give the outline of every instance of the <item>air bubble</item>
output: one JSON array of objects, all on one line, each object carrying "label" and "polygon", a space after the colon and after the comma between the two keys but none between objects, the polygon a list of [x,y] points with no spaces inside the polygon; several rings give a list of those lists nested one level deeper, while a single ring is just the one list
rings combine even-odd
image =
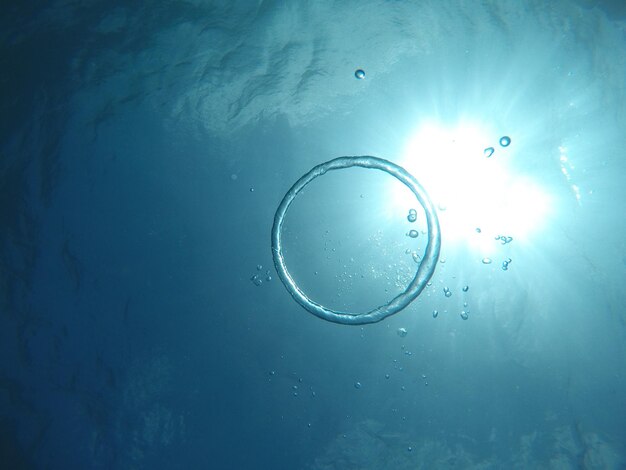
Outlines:
[{"label": "air bubble", "polygon": [[482,263],[485,264],[491,264],[492,262],[491,258],[487,257],[486,257],[482,259]]},{"label": "air bubble", "polygon": [[398,328],[397,332],[398,336],[403,337],[405,337],[407,335],[408,331],[403,327],[399,328]]},{"label": "air bubble", "polygon": [[436,310],[433,310],[432,315],[433,318],[437,318],[438,314],[438,310],[434,309]]},{"label": "air bubble", "polygon": [[461,311],[460,316],[463,320],[467,320],[468,318],[468,313],[465,311]]},{"label": "air bubble", "polygon": [[[362,325],[377,322],[402,310],[418,297],[434,273],[439,255],[441,243],[441,234],[436,212],[426,192],[415,178],[401,167],[386,160],[370,156],[353,156],[351,157],[340,157],[316,166],[296,181],[281,201],[274,217],[271,240],[273,261],[280,279],[296,302],[311,313],[325,320],[342,324]],[[331,171],[356,167],[383,171],[394,177],[410,189],[425,212],[428,235],[422,261],[413,279],[404,291],[383,305],[366,312],[344,312],[331,309],[311,300],[298,286],[287,269],[282,248],[282,227],[289,207],[300,192],[314,179]]]},{"label": "air bubble", "polygon": [[468,292],[469,288],[469,286],[467,285],[462,288],[463,292]]},{"label": "air bubble", "polygon": [[356,389],[360,389],[362,386],[360,382],[356,382],[354,385],[354,386]]},{"label": "air bubble", "polygon": [[414,212],[410,212],[407,216],[407,220],[412,223],[414,223],[415,222],[417,218],[417,214]]},{"label": "air bubble", "polygon": [[494,148],[493,147],[489,147],[484,149],[484,155],[487,159],[488,158],[492,156],[494,152]]},{"label": "air bubble", "polygon": [[360,69],[357,69],[354,74],[356,78],[360,80],[365,78],[365,74],[364,70]]},{"label": "air bubble", "polygon": [[502,136],[499,140],[499,142],[502,147],[506,147],[510,145],[511,141],[511,140],[509,136]]},{"label": "air bubble", "polygon": [[414,250],[411,254],[412,258],[415,263],[419,263],[421,259],[420,255],[415,251]]},{"label": "air bubble", "polygon": [[513,241],[513,237],[504,235],[497,235],[495,238],[495,240],[500,240],[502,245],[508,244],[509,243]]},{"label": "air bubble", "polygon": [[419,234],[420,233],[416,230],[410,230],[407,235],[412,238],[417,238]]},{"label": "air bubble", "polygon": [[449,288],[448,287],[444,287],[443,290],[445,297],[451,297],[452,294]]}]

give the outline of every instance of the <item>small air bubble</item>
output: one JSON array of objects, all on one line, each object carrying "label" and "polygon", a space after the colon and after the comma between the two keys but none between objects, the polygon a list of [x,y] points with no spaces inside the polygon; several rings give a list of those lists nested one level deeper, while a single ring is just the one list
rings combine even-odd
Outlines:
[{"label": "small air bubble", "polygon": [[502,147],[506,147],[510,145],[511,141],[511,140],[509,136],[502,136],[499,140],[499,142]]},{"label": "small air bubble", "polygon": [[417,217],[417,213],[415,209],[410,209],[408,214],[407,216],[407,220],[412,223],[416,221]]},{"label": "small air bubble", "polygon": [[494,148],[493,147],[489,147],[484,149],[484,155],[487,159],[488,158],[492,156],[494,152]]},{"label": "small air bubble", "polygon": [[365,74],[364,70],[360,69],[357,69],[354,74],[357,79],[361,80],[365,78]]}]

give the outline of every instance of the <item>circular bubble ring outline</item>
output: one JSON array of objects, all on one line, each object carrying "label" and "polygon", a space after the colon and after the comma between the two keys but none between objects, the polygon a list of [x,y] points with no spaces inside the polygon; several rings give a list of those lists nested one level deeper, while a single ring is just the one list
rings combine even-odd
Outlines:
[{"label": "circular bubble ring outline", "polygon": [[[285,195],[277,209],[274,219],[271,237],[273,261],[279,277],[291,296],[305,309],[318,317],[331,322],[352,325],[375,323],[404,309],[421,293],[434,273],[439,257],[441,242],[441,234],[436,211],[426,192],[416,179],[403,168],[387,160],[371,156],[343,156],[316,166],[298,180]],[[299,192],[313,180],[329,171],[349,168],[358,167],[380,170],[392,175],[411,190],[425,211],[428,232],[428,240],[424,255],[415,276],[404,292],[400,294],[387,303],[365,313],[340,312],[326,307],[310,299],[300,288],[288,272],[282,251],[282,228],[287,211]]]}]

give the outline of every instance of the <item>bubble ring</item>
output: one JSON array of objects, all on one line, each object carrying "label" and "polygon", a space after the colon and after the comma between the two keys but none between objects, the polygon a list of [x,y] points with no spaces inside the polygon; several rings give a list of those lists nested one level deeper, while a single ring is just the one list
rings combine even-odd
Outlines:
[{"label": "bubble ring", "polygon": [[[399,312],[410,304],[423,290],[434,273],[439,256],[441,241],[440,227],[435,209],[426,192],[414,177],[400,166],[381,158],[370,156],[346,156],[337,158],[316,166],[298,180],[288,191],[279,205],[274,218],[271,237],[273,261],[279,277],[290,294],[303,308],[322,319],[340,324],[359,325],[378,322],[389,316]],[[428,240],[424,255],[415,276],[405,291],[387,303],[368,312],[358,313],[335,311],[311,300],[294,281],[287,269],[282,251],[282,226],[288,209],[300,191],[313,180],[329,171],[349,168],[354,166],[383,171],[393,176],[407,186],[413,193],[425,211],[428,230]]]}]

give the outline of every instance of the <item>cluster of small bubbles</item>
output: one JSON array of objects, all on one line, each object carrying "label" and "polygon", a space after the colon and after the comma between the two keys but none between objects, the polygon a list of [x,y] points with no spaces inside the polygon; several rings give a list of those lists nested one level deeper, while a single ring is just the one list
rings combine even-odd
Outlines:
[{"label": "cluster of small bubbles", "polygon": [[421,259],[420,255],[415,251],[414,250],[411,254],[412,258],[414,262],[419,264]]},{"label": "cluster of small bubbles", "polygon": [[360,389],[362,386],[363,385],[359,382],[356,382],[354,385],[354,386],[356,389]]},{"label": "cluster of small bubbles", "polygon": [[468,318],[468,312],[464,310],[462,312],[461,310],[460,316],[463,320],[467,320]]},{"label": "cluster of small bubbles", "polygon": [[487,159],[488,158],[492,156],[494,152],[494,148],[492,147],[488,147],[484,149],[484,155]]},{"label": "cluster of small bubbles", "polygon": [[356,78],[360,80],[365,78],[365,74],[364,70],[360,69],[357,69],[354,74]]},{"label": "cluster of small bubbles", "polygon": [[513,237],[504,235],[497,235],[495,238],[495,240],[500,240],[502,245],[508,244],[509,243],[513,241]]},{"label": "cluster of small bubbles", "polygon": [[261,271],[263,268],[264,267],[260,264],[258,264],[256,268],[258,270],[256,271]]},{"label": "cluster of small bubbles", "polygon": [[433,318],[437,318],[438,314],[438,310],[434,309],[436,310],[433,310],[432,315]]},{"label": "cluster of small bubbles", "polygon": [[417,217],[417,212],[415,209],[411,208],[407,216],[407,220],[412,223],[413,223],[416,221]]},{"label": "cluster of small bubbles", "polygon": [[272,277],[270,273],[270,269],[266,270],[266,281],[269,282],[272,280]]},{"label": "cluster of small bubbles", "polygon": [[511,141],[511,138],[508,136],[502,136],[499,140],[499,142],[502,147],[506,147],[510,145]]},{"label": "cluster of small bubbles", "polygon": [[507,258],[507,259],[503,261],[502,266],[502,270],[508,270],[508,267],[512,260],[511,258]]},{"label": "cluster of small bubbles", "polygon": [[417,238],[419,234],[420,233],[416,230],[411,230],[406,234],[410,237],[413,238]]},{"label": "cluster of small bubbles", "polygon": [[451,297],[452,294],[449,288],[448,287],[444,287],[443,290],[445,297]]},{"label": "cluster of small bubbles", "polygon": [[257,286],[261,286],[263,282],[263,281],[259,275],[258,274],[254,274],[250,279],[253,284]]},{"label": "cluster of small bubbles", "polygon": [[491,258],[487,257],[485,257],[482,259],[482,263],[485,264],[491,264],[492,262]]},{"label": "cluster of small bubbles", "polygon": [[403,337],[405,337],[407,335],[408,331],[403,327],[399,328],[398,328],[397,332],[398,336]]},{"label": "cluster of small bubbles", "polygon": [[462,289],[463,292],[468,292],[469,288],[468,284],[467,286],[466,284]]}]

